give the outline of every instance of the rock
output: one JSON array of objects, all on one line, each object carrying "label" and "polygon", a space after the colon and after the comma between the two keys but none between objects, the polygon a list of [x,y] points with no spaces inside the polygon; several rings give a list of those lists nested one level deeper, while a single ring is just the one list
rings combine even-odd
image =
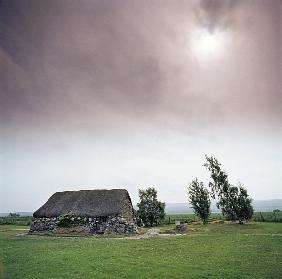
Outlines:
[{"label": "rock", "polygon": [[187,223],[182,224],[176,225],[176,230],[179,232],[186,232],[188,228],[188,227]]},{"label": "rock", "polygon": [[126,219],[121,217],[121,218],[118,219],[118,222],[122,224],[125,224],[127,222]]}]

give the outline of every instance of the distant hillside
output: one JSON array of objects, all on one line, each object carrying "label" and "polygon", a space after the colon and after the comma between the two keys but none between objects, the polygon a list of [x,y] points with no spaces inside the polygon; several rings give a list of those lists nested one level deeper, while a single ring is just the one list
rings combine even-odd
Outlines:
[{"label": "distant hillside", "polygon": [[[167,214],[182,214],[193,213],[193,211],[190,204],[188,203],[166,203],[166,205],[165,210]],[[216,204],[212,204],[211,207],[211,211],[214,212],[220,212],[215,205]]]},{"label": "distant hillside", "polygon": [[[33,214],[33,212],[14,212],[12,213],[16,213],[20,215],[21,216],[32,216]],[[9,215],[9,213],[0,213],[0,217],[4,217]]]},{"label": "distant hillside", "polygon": [[[259,211],[266,212],[272,211],[276,209],[282,210],[282,199],[272,199],[270,200],[255,200],[254,199],[253,204],[255,211]],[[192,209],[188,203],[166,203],[166,213],[169,214],[178,214],[193,213]],[[211,206],[212,213],[213,212],[220,212],[217,208],[214,203]]]},{"label": "distant hillside", "polygon": [[282,210],[282,199],[273,199],[269,200],[255,200],[253,201],[253,205],[256,211],[274,211],[272,210],[277,209]]}]

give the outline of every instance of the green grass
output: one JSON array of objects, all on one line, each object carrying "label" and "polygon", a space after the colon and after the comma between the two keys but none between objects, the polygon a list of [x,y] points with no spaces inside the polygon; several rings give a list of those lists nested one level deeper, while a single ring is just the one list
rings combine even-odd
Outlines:
[{"label": "green grass", "polygon": [[[155,238],[134,240],[130,239],[113,239],[88,237],[82,238],[66,237],[28,236],[24,235],[18,236],[25,227],[19,226],[0,226],[0,277],[7,278],[87,278],[199,278],[282,278],[282,224],[276,223],[252,223],[243,225],[235,224],[210,224],[206,226],[198,224],[190,224],[187,235],[162,238]],[[173,225],[163,225],[161,230],[173,229]]]}]

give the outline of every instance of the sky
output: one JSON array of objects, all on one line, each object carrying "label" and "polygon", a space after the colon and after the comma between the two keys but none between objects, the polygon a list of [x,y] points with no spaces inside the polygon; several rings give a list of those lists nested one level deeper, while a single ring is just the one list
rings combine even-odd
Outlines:
[{"label": "sky", "polygon": [[282,0],[177,0],[173,1],[165,0],[138,1],[134,0],[101,1],[41,0],[1,0],[0,8],[0,212],[33,211],[42,205],[54,192],[68,190],[127,188],[134,203],[138,202],[138,190],[152,186],[158,190],[158,197],[164,202],[187,202],[187,185],[196,177],[206,183],[210,177],[203,166],[206,154],[218,158],[233,184],[242,182],[253,199],[282,198]]}]

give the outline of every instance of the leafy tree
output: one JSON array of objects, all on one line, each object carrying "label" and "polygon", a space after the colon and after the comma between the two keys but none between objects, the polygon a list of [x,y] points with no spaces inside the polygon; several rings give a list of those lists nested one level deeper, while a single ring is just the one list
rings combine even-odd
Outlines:
[{"label": "leafy tree", "polygon": [[151,187],[147,188],[149,189],[143,190],[139,189],[139,194],[140,202],[137,204],[138,208],[137,214],[138,216],[143,222],[145,226],[149,226],[151,227],[155,225],[158,225],[163,218],[164,220],[165,214],[165,203],[163,203],[157,200],[157,192],[155,188]]},{"label": "leafy tree", "polygon": [[242,187],[244,186],[242,185],[239,186],[239,191],[237,201],[237,217],[240,223],[243,223],[244,220],[249,220],[252,218],[253,214],[254,211],[251,202],[252,204],[252,199],[250,198],[249,197],[246,189]]},{"label": "leafy tree", "polygon": [[204,165],[210,172],[211,173],[211,177],[213,181],[208,183],[211,189],[211,190],[212,197],[215,199],[217,195],[220,198],[226,195],[226,191],[227,192],[229,187],[228,176],[226,172],[221,169],[221,165],[215,157],[208,157],[207,155],[205,156],[207,161]]},{"label": "leafy tree", "polygon": [[210,201],[209,194],[208,190],[204,187],[203,182],[199,182],[197,178],[193,180],[192,181],[188,188],[188,198],[196,215],[202,220],[203,224],[207,224],[209,216],[210,216]]},{"label": "leafy tree", "polygon": [[252,201],[249,197],[246,189],[240,184],[239,187],[231,185],[228,180],[228,176],[226,172],[221,169],[221,165],[215,157],[208,157],[206,154],[206,162],[204,165],[210,172],[212,181],[208,183],[211,190],[211,194],[213,198],[218,200],[217,207],[221,209],[223,214],[227,220],[231,220],[233,221],[238,220],[241,224],[245,220],[251,219],[253,212],[253,208],[251,204]]},{"label": "leafy tree", "polygon": [[217,204],[222,211],[222,213],[226,218],[227,220],[236,221],[237,219],[237,203],[238,191],[238,187],[233,186],[229,185],[229,187],[227,187],[225,191],[220,198],[219,202]]}]

